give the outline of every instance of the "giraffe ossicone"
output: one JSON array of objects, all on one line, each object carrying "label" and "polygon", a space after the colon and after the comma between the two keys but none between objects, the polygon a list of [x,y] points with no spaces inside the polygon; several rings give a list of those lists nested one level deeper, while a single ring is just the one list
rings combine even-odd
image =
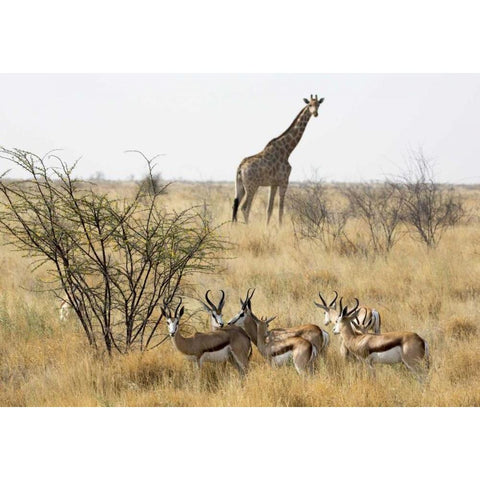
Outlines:
[{"label": "giraffe ossicone", "polygon": [[245,223],[247,224],[254,195],[260,186],[270,186],[270,191],[267,212],[267,224],[269,223],[273,209],[274,199],[277,189],[279,190],[279,223],[282,223],[285,196],[291,170],[291,166],[288,161],[290,155],[299,142],[311,117],[317,117],[319,105],[323,102],[324,98],[318,99],[317,95],[311,95],[310,100],[304,99],[305,105],[296,117],[288,129],[279,136],[271,140],[262,151],[255,155],[243,159],[237,170],[235,200],[234,198],[232,221],[236,223],[239,206],[244,214]]}]

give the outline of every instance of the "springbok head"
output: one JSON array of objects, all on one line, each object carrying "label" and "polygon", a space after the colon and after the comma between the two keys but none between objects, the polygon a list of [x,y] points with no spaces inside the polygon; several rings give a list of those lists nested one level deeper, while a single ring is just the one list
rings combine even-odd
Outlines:
[{"label": "springbok head", "polygon": [[324,325],[328,325],[332,322],[334,323],[340,313],[336,309],[336,303],[338,296],[338,292],[334,291],[335,295],[332,301],[328,304],[322,296],[320,292],[318,294],[322,303],[314,302],[315,305],[323,310],[324,310]]},{"label": "springbok head", "polygon": [[343,325],[349,323],[356,317],[358,313],[357,309],[359,305],[359,299],[355,298],[356,303],[354,307],[349,310],[348,306],[343,307],[341,298],[340,303],[340,307],[341,309],[334,326],[333,331],[334,334],[339,334]]},{"label": "springbok head", "polygon": [[310,100],[304,98],[304,102],[308,105],[309,112],[315,117],[319,116],[318,115],[318,110],[319,106],[324,100],[324,98],[318,99],[318,95],[312,96],[314,95],[310,95]]},{"label": "springbok head", "polygon": [[261,319],[255,318],[255,322],[257,326],[257,337],[261,337],[265,340],[269,339],[269,334],[268,327],[270,323],[271,322],[277,317],[275,316],[273,317],[268,318],[264,317],[261,317]]},{"label": "springbok head", "polygon": [[182,301],[181,299],[175,310],[175,312],[173,315],[168,303],[164,299],[164,304],[161,308],[161,312],[166,319],[168,330],[169,335],[173,337],[176,333],[178,329],[179,325],[180,319],[183,315],[184,311],[184,306],[181,307]]},{"label": "springbok head", "polygon": [[[364,334],[368,333],[369,329],[373,328],[374,318],[372,315],[365,324],[363,322],[366,316],[366,309],[362,306],[357,312],[355,317],[351,321],[353,327],[355,332],[358,333]],[[363,315],[360,314],[363,312]]]},{"label": "springbok head", "polygon": [[205,310],[210,314],[211,320],[211,324],[214,329],[223,328],[224,324],[222,316],[222,311],[224,306],[225,300],[225,292],[222,290],[220,290],[221,294],[221,298],[217,306],[210,300],[208,295],[210,291],[208,289],[205,295],[205,299],[207,303],[201,302]]},{"label": "springbok head", "polygon": [[250,289],[248,289],[247,294],[245,300],[240,299],[240,303],[241,307],[240,311],[228,322],[228,325],[237,325],[243,328],[246,317],[252,314],[251,299],[255,292],[254,288],[250,294]]}]

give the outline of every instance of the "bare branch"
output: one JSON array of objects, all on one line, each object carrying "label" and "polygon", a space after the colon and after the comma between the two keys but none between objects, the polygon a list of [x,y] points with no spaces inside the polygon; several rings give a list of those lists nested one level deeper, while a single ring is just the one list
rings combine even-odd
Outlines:
[{"label": "bare branch", "polygon": [[[42,158],[21,150],[10,150],[0,147],[0,156],[23,169],[30,176],[27,181],[0,181],[0,231],[4,232],[9,242],[32,258],[32,267],[42,262],[51,276],[51,290],[57,293],[61,291],[78,318],[91,345],[95,348],[103,346],[110,353],[115,350],[124,353],[133,348],[147,349],[157,335],[159,321],[157,304],[164,298],[170,299],[182,292],[190,275],[199,271],[212,271],[225,243],[200,207],[192,207],[179,212],[169,212],[159,203],[158,192],[148,193],[139,188],[132,198],[114,198],[110,195],[98,192],[94,185],[73,178],[74,169],[51,152]],[[149,175],[154,175],[153,159],[148,159],[142,154],[147,163]],[[52,167],[47,166],[46,161],[53,161],[57,164]]]}]

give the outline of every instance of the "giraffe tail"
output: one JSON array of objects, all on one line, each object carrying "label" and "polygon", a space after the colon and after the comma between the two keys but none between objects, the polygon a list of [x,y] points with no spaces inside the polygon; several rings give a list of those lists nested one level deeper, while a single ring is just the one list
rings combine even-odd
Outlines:
[{"label": "giraffe tail", "polygon": [[237,222],[237,215],[239,203],[238,197],[234,199],[233,207],[232,222]]},{"label": "giraffe tail", "polygon": [[237,220],[237,215],[239,206],[242,199],[245,193],[245,189],[242,182],[240,168],[239,170],[238,168],[236,177],[235,196],[233,204],[233,207],[232,222],[236,222]]}]

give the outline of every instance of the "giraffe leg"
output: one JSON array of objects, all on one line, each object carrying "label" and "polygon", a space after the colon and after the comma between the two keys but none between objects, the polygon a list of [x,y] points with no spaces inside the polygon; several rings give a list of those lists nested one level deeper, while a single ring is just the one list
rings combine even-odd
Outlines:
[{"label": "giraffe leg", "polygon": [[284,201],[286,192],[288,185],[284,185],[286,186],[280,186],[279,191],[279,224],[281,225],[282,223],[284,207]]},{"label": "giraffe leg", "polygon": [[273,209],[274,203],[274,198],[277,190],[277,186],[273,185],[270,188],[269,198],[267,210],[267,225],[268,225],[270,220]]},{"label": "giraffe leg", "polygon": [[245,220],[245,223],[248,223],[249,215],[252,202],[257,189],[258,188],[253,188],[249,190],[247,190],[247,193],[246,198],[241,208],[243,212]]}]

